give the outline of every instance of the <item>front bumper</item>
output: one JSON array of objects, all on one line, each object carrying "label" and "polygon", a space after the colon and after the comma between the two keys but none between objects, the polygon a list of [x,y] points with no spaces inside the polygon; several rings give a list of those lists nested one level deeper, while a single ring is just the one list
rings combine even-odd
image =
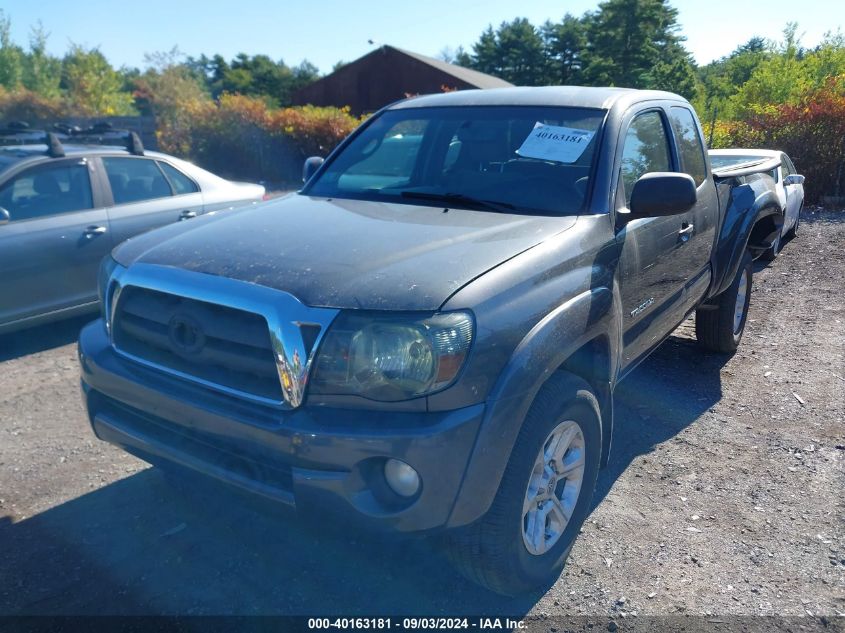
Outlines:
[{"label": "front bumper", "polygon": [[[95,435],[153,464],[177,464],[300,510],[338,514],[371,528],[408,532],[430,530],[444,526],[448,521],[459,492],[484,412],[484,404],[446,412],[392,412],[303,406],[293,411],[281,411],[228,396],[147,368],[118,356],[110,347],[102,319],[85,326],[80,335],[79,346],[83,394]],[[419,492],[408,500],[390,491],[383,477],[383,462],[390,457],[403,460],[417,470],[423,483]]]}]

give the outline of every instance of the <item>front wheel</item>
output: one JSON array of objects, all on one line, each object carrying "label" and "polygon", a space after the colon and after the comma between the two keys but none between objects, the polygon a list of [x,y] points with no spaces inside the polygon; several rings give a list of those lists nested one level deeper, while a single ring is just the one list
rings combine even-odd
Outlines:
[{"label": "front wheel", "polygon": [[769,248],[763,253],[762,258],[768,261],[772,261],[777,258],[782,248],[783,238],[781,234],[781,230],[779,228],[777,235]]},{"label": "front wheel", "polygon": [[752,258],[750,252],[746,250],[734,280],[725,291],[697,309],[695,319],[696,337],[700,346],[707,350],[722,353],[734,353],[738,347],[746,324],[750,301],[752,282]]},{"label": "front wheel", "polygon": [[482,518],[470,526],[450,532],[446,538],[446,553],[458,569],[471,580],[497,593],[512,596],[552,583],[559,575],[576,537],[590,510],[599,467],[601,448],[601,429],[597,400],[587,384],[573,376],[560,372],[551,377],[538,394],[525,419],[491,508]]}]

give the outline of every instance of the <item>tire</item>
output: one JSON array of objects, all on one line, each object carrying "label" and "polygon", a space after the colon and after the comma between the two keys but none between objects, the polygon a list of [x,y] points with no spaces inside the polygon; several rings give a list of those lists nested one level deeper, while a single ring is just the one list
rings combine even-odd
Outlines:
[{"label": "tire", "polygon": [[[445,537],[446,555],[464,576],[492,591],[506,596],[515,596],[553,583],[559,575],[582,525],[589,514],[599,468],[602,441],[599,409],[596,397],[585,382],[569,374],[557,372],[541,388],[526,416],[491,507],[483,517],[470,526],[450,531]],[[534,487],[531,494],[553,494],[564,499],[559,506],[548,500],[551,519],[544,519],[542,534],[533,532],[547,549],[543,552],[530,552],[526,508],[540,508],[539,504],[528,501],[529,484],[539,481],[534,471],[538,463],[546,464],[547,442],[560,427],[575,437],[565,454],[560,469],[568,469],[583,456],[583,476],[578,487],[576,482],[553,480],[545,487]],[[558,523],[553,543],[547,530],[551,520],[561,516],[555,508],[571,507],[570,519],[564,524]],[[568,498],[565,490],[575,490]],[[541,449],[546,453],[540,463]],[[579,446],[578,430],[583,441]]]},{"label": "tire", "polygon": [[770,248],[763,252],[762,259],[769,261],[773,261],[779,254],[782,248],[783,242],[783,237],[779,231],[775,240],[772,244]]},{"label": "tire", "polygon": [[695,320],[697,341],[702,348],[719,353],[734,353],[738,347],[746,324],[752,286],[752,257],[750,252],[746,250],[732,284],[725,291],[696,310]]}]

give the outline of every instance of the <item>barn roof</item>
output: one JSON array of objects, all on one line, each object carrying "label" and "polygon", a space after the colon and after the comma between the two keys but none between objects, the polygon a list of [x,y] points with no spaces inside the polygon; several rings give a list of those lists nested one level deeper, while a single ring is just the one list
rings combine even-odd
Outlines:
[{"label": "barn roof", "polygon": [[494,76],[444,61],[392,46],[386,45],[382,48],[388,48],[415,59],[419,61],[451,75],[475,87],[482,89],[508,87],[513,86],[513,84]]}]

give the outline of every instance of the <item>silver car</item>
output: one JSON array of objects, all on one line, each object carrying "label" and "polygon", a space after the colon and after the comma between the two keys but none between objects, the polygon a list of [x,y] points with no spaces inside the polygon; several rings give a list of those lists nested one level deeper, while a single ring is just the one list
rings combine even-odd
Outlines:
[{"label": "silver car", "polygon": [[[26,132],[24,142],[0,147],[0,334],[97,309],[97,275],[100,262],[117,244],[141,232],[213,211],[260,202],[266,191],[261,185],[228,181],[182,160],[156,152],[145,152],[136,134],[128,134],[126,147],[61,142],[61,136],[41,133],[42,144],[32,144],[33,132]],[[16,130],[10,131],[5,141],[16,139]]]},{"label": "silver car", "polygon": [[781,231],[766,253],[768,260],[777,256],[783,244],[783,238],[790,238],[796,236],[800,221],[800,213],[804,203],[804,176],[799,174],[788,155],[782,151],[757,149],[722,149],[708,151],[713,170],[737,167],[741,165],[758,163],[765,160],[778,159],[779,165],[773,168],[770,174],[776,183],[776,190],[783,214],[783,223]]}]

